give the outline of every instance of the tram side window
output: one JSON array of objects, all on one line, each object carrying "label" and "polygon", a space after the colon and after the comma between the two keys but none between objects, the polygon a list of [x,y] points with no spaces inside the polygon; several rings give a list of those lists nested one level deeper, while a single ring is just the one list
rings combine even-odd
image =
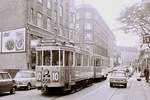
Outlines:
[{"label": "tram side window", "polygon": [[69,60],[70,64],[68,65],[73,66],[73,52],[70,52],[70,55]]},{"label": "tram side window", "polygon": [[38,52],[38,58],[37,56],[38,60],[37,65],[40,66],[42,66],[42,51],[38,51],[37,54]]},{"label": "tram side window", "polygon": [[69,51],[65,51],[65,66],[69,66]]},{"label": "tram side window", "polygon": [[100,66],[101,64],[100,58],[99,60],[97,57],[96,62],[96,66]]},{"label": "tram side window", "polygon": [[67,51],[65,51],[65,66],[73,66],[73,52]]},{"label": "tram side window", "polygon": [[82,57],[81,54],[77,53],[76,52],[75,58],[76,56],[76,66],[81,66]]},{"label": "tram side window", "polygon": [[104,65],[104,60],[102,59],[101,61],[101,65]]},{"label": "tram side window", "polygon": [[52,65],[54,66],[58,66],[59,64],[59,51],[57,50],[52,50]]},{"label": "tram side window", "polygon": [[44,51],[43,54],[43,65],[50,66],[51,64],[51,58],[50,60],[51,56],[51,52],[49,51]]},{"label": "tram side window", "polygon": [[87,55],[83,55],[83,66],[88,66],[88,56]]},{"label": "tram side window", "polygon": [[94,65],[94,60],[92,56],[89,60],[89,65],[92,66]]}]

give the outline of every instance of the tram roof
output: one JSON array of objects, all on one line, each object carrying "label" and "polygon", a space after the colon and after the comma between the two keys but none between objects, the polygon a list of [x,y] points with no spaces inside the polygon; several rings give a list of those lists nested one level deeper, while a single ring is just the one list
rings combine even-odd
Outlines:
[{"label": "tram roof", "polygon": [[44,50],[64,50],[68,51],[66,50],[75,51],[79,53],[83,53],[83,52],[87,54],[89,54],[91,53],[85,50],[81,50],[81,49],[74,46],[62,45],[39,45],[41,46],[37,46],[36,49],[37,51]]},{"label": "tram roof", "polygon": [[70,46],[62,45],[41,45],[37,47],[36,46],[36,50],[62,50],[60,49],[65,50],[74,50],[75,48]]}]

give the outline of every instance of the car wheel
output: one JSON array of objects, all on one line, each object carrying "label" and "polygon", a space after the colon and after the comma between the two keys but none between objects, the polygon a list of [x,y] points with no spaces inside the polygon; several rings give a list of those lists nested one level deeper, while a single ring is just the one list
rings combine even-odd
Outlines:
[{"label": "car wheel", "polygon": [[114,84],[110,83],[110,87],[113,87],[113,85]]},{"label": "car wheel", "polygon": [[16,88],[14,87],[10,90],[10,94],[15,94],[15,92]]},{"label": "car wheel", "polygon": [[127,86],[127,82],[125,85],[124,83],[124,88],[128,87]]},{"label": "car wheel", "polygon": [[27,88],[27,90],[31,90],[31,85],[32,84],[28,83]]}]

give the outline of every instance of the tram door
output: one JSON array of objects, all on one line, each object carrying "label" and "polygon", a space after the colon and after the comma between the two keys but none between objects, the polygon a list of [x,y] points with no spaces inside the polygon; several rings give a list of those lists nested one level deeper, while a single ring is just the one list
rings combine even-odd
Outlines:
[{"label": "tram door", "polygon": [[69,51],[65,51],[64,61],[65,63],[65,85],[67,85],[68,87],[70,80],[71,82],[71,70],[73,63],[73,52]]}]

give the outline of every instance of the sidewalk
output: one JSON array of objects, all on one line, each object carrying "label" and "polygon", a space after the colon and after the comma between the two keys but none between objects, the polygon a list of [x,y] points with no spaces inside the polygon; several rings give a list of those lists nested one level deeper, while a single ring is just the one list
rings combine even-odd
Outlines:
[{"label": "sidewalk", "polygon": [[[150,100],[150,83],[146,83],[145,77],[141,78],[141,81],[137,81],[137,78],[140,78],[140,74],[139,73],[136,73],[133,75],[133,77],[132,77],[134,79],[134,85],[133,88],[136,88],[136,89],[133,89],[137,91],[132,91],[138,93],[135,95],[137,97],[135,100],[140,100],[138,97],[140,95],[142,96],[142,99],[141,100]],[[139,93],[139,94],[138,94]]]},{"label": "sidewalk", "polygon": [[134,75],[129,79],[130,81],[130,87],[128,93],[128,98],[125,99],[128,100],[150,100],[150,87],[148,83],[147,84],[144,77],[140,79],[142,80],[140,81],[138,81],[137,78],[140,78],[140,73],[134,73]]}]

